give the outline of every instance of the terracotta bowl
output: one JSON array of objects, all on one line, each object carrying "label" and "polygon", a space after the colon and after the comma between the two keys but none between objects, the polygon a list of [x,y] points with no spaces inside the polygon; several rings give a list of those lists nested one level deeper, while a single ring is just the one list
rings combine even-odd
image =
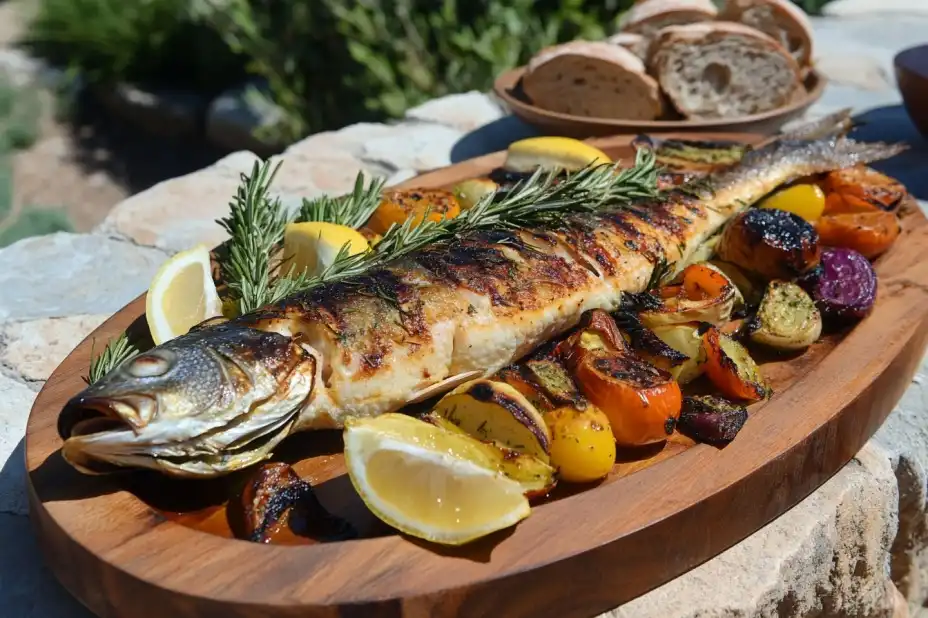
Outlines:
[{"label": "terracotta bowl", "polygon": [[628,133],[672,132],[677,131],[696,132],[719,131],[767,134],[775,132],[786,123],[801,116],[810,106],[821,98],[826,85],[826,78],[814,70],[810,71],[804,82],[805,92],[790,103],[780,108],[745,117],[702,120],[671,119],[646,121],[585,117],[550,111],[533,105],[521,88],[521,79],[526,67],[519,67],[499,75],[494,84],[494,91],[506,104],[516,116],[545,134],[582,138]]},{"label": "terracotta bowl", "polygon": [[906,49],[897,54],[894,59],[895,72],[897,83],[901,93],[907,113],[921,134],[928,139],[928,44]]}]

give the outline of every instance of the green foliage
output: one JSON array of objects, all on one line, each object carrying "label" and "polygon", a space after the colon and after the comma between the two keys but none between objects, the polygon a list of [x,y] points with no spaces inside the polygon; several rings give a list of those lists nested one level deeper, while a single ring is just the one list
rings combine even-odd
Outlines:
[{"label": "green foliage", "polygon": [[137,83],[167,84],[174,87],[195,87],[208,91],[220,90],[241,74],[243,61],[232,54],[216,33],[198,24],[189,13],[189,0],[41,0],[36,16],[29,25],[26,42],[34,52],[58,65],[78,69],[88,80],[100,82],[128,79]]},{"label": "green foliage", "polygon": [[3,247],[23,238],[54,233],[61,231],[73,231],[73,227],[67,214],[61,210],[46,208],[32,208],[24,210],[11,224],[4,228],[0,228],[0,247]]},{"label": "green foliage", "polygon": [[36,90],[28,87],[17,87],[4,75],[0,74],[0,248],[22,238],[73,229],[68,217],[62,210],[24,206],[20,213],[13,213],[13,178],[12,155],[18,150],[31,146],[39,136],[39,116],[42,103]]},{"label": "green foliage", "polygon": [[[242,70],[263,79],[268,89],[249,93],[252,97],[269,97],[285,111],[282,121],[260,130],[268,141],[286,144],[311,133],[361,121],[398,117],[411,106],[450,93],[489,89],[498,73],[525,62],[543,46],[578,38],[596,39],[613,32],[620,15],[634,3],[629,0],[343,0],[40,0],[40,9],[29,33],[34,48],[51,60],[66,64],[94,80],[163,81],[175,87],[193,86],[208,90],[234,85]],[[828,0],[794,0],[810,12],[817,12]]]},{"label": "green foliage", "polygon": [[276,103],[286,111],[286,120],[272,129],[280,142],[290,142],[308,133],[363,120],[398,116],[409,107],[446,93],[489,89],[499,72],[525,62],[541,47],[576,38],[599,38],[612,29],[611,24],[632,0],[359,0],[349,3],[338,0],[292,1],[270,6],[259,0],[230,0],[201,13],[202,20],[216,28],[233,50],[249,59],[249,71],[264,78]]}]

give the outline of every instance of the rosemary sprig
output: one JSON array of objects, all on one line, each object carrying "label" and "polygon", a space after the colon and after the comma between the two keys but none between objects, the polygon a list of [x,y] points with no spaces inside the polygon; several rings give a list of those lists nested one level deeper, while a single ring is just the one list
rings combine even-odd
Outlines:
[{"label": "rosemary sprig", "polygon": [[365,188],[363,173],[358,173],[353,191],[347,195],[335,197],[324,195],[311,200],[303,199],[302,204],[297,220],[302,222],[317,221],[326,222],[343,225],[357,229],[365,224],[380,204],[382,191],[385,181],[380,178],[372,179]]},{"label": "rosemary sprig", "polygon": [[238,304],[239,313],[247,313],[269,303],[280,264],[274,264],[274,257],[283,239],[285,227],[291,219],[278,198],[271,198],[269,188],[279,168],[279,164],[272,170],[267,161],[260,164],[256,162],[250,175],[241,174],[242,182],[230,204],[230,215],[218,222],[230,235],[225,255],[219,262],[221,279],[226,284],[229,297]]},{"label": "rosemary sprig", "polygon": [[88,385],[96,382],[125,361],[137,355],[141,351],[130,343],[126,333],[122,333],[117,337],[108,341],[101,355],[95,356],[93,348],[96,341],[92,342],[89,375],[83,379]]},{"label": "rosemary sprig", "polygon": [[637,198],[656,197],[658,172],[653,151],[643,149],[638,151],[634,167],[620,170],[613,164],[591,165],[563,178],[557,171],[544,172],[540,170],[505,193],[497,192],[486,195],[477,204],[454,219],[430,220],[426,217],[418,226],[409,219],[401,225],[393,224],[373,250],[362,254],[349,255],[345,246],[330,266],[319,276],[281,283],[270,303],[294,292],[308,290],[326,283],[348,279],[393,262],[427,245],[443,242],[482,229],[513,229],[562,225],[579,216],[608,210]]}]

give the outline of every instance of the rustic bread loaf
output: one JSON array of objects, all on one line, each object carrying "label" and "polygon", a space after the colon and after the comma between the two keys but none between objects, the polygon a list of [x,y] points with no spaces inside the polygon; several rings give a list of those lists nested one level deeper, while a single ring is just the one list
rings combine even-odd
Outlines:
[{"label": "rustic bread loaf", "polygon": [[622,47],[630,51],[643,61],[646,60],[650,39],[640,34],[628,32],[620,32],[611,36],[607,40],[608,43]]},{"label": "rustic bread loaf", "polygon": [[575,41],[543,49],[530,60],[522,80],[523,90],[535,105],[552,111],[590,117],[621,119],[650,120],[659,116],[662,111],[658,83],[646,73],[643,62],[627,49],[605,42]]},{"label": "rustic bread loaf", "polygon": [[811,63],[813,47],[812,26],[805,12],[789,0],[728,0],[720,16],[722,20],[742,23],[759,30],[770,36],[786,48],[798,62],[801,68],[808,67]]},{"label": "rustic bread loaf", "polygon": [[667,26],[678,25],[714,20],[718,12],[716,7],[712,0],[645,0],[632,6],[623,16],[619,24],[619,32],[640,34],[649,38],[655,35],[658,31]]},{"label": "rustic bread loaf", "polygon": [[800,67],[787,50],[769,36],[745,25],[728,22],[705,22],[681,26],[673,26],[663,29],[650,45],[647,65],[672,103],[683,116],[694,119],[731,118],[755,114],[780,107],[792,100],[801,86]]}]

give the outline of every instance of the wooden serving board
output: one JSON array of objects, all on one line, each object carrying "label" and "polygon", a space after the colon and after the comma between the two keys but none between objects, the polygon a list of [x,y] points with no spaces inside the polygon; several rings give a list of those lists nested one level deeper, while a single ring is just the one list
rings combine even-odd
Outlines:
[{"label": "wooden serving board", "polygon": [[[361,504],[343,471],[338,432],[299,434],[288,439],[277,455],[314,483],[325,506],[355,523],[363,538],[342,542],[318,543],[294,535],[281,545],[263,545],[230,538],[236,525],[226,513],[225,502],[235,477],[214,481],[179,481],[140,471],[109,478],[81,476],[62,460],[56,422],[64,402],[82,388],[93,339],[104,341],[142,319],[144,296],[133,301],[84,340],[55,371],[37,398],[28,423],[26,449],[31,516],[49,566],[68,589],[99,616],[145,618],[170,616],[260,618],[331,616],[485,617],[589,616],[613,608],[681,574],[735,544],[796,504],[847,463],[881,424],[910,383],[928,342],[928,267],[922,255],[928,243],[928,222],[916,206],[906,208],[903,236],[878,262],[879,292],[874,313],[848,332],[830,335],[799,356],[759,359],[776,393],[770,401],[751,407],[749,421],[734,441],[723,449],[677,441],[642,452],[621,452],[614,474],[598,485],[559,491],[517,526],[460,548],[445,548],[408,538],[379,523]],[[424,175],[404,185],[436,188],[485,173],[504,160],[501,152]],[[593,141],[615,158],[630,157],[629,136]],[[706,138],[748,140],[751,136],[721,133]]]}]

